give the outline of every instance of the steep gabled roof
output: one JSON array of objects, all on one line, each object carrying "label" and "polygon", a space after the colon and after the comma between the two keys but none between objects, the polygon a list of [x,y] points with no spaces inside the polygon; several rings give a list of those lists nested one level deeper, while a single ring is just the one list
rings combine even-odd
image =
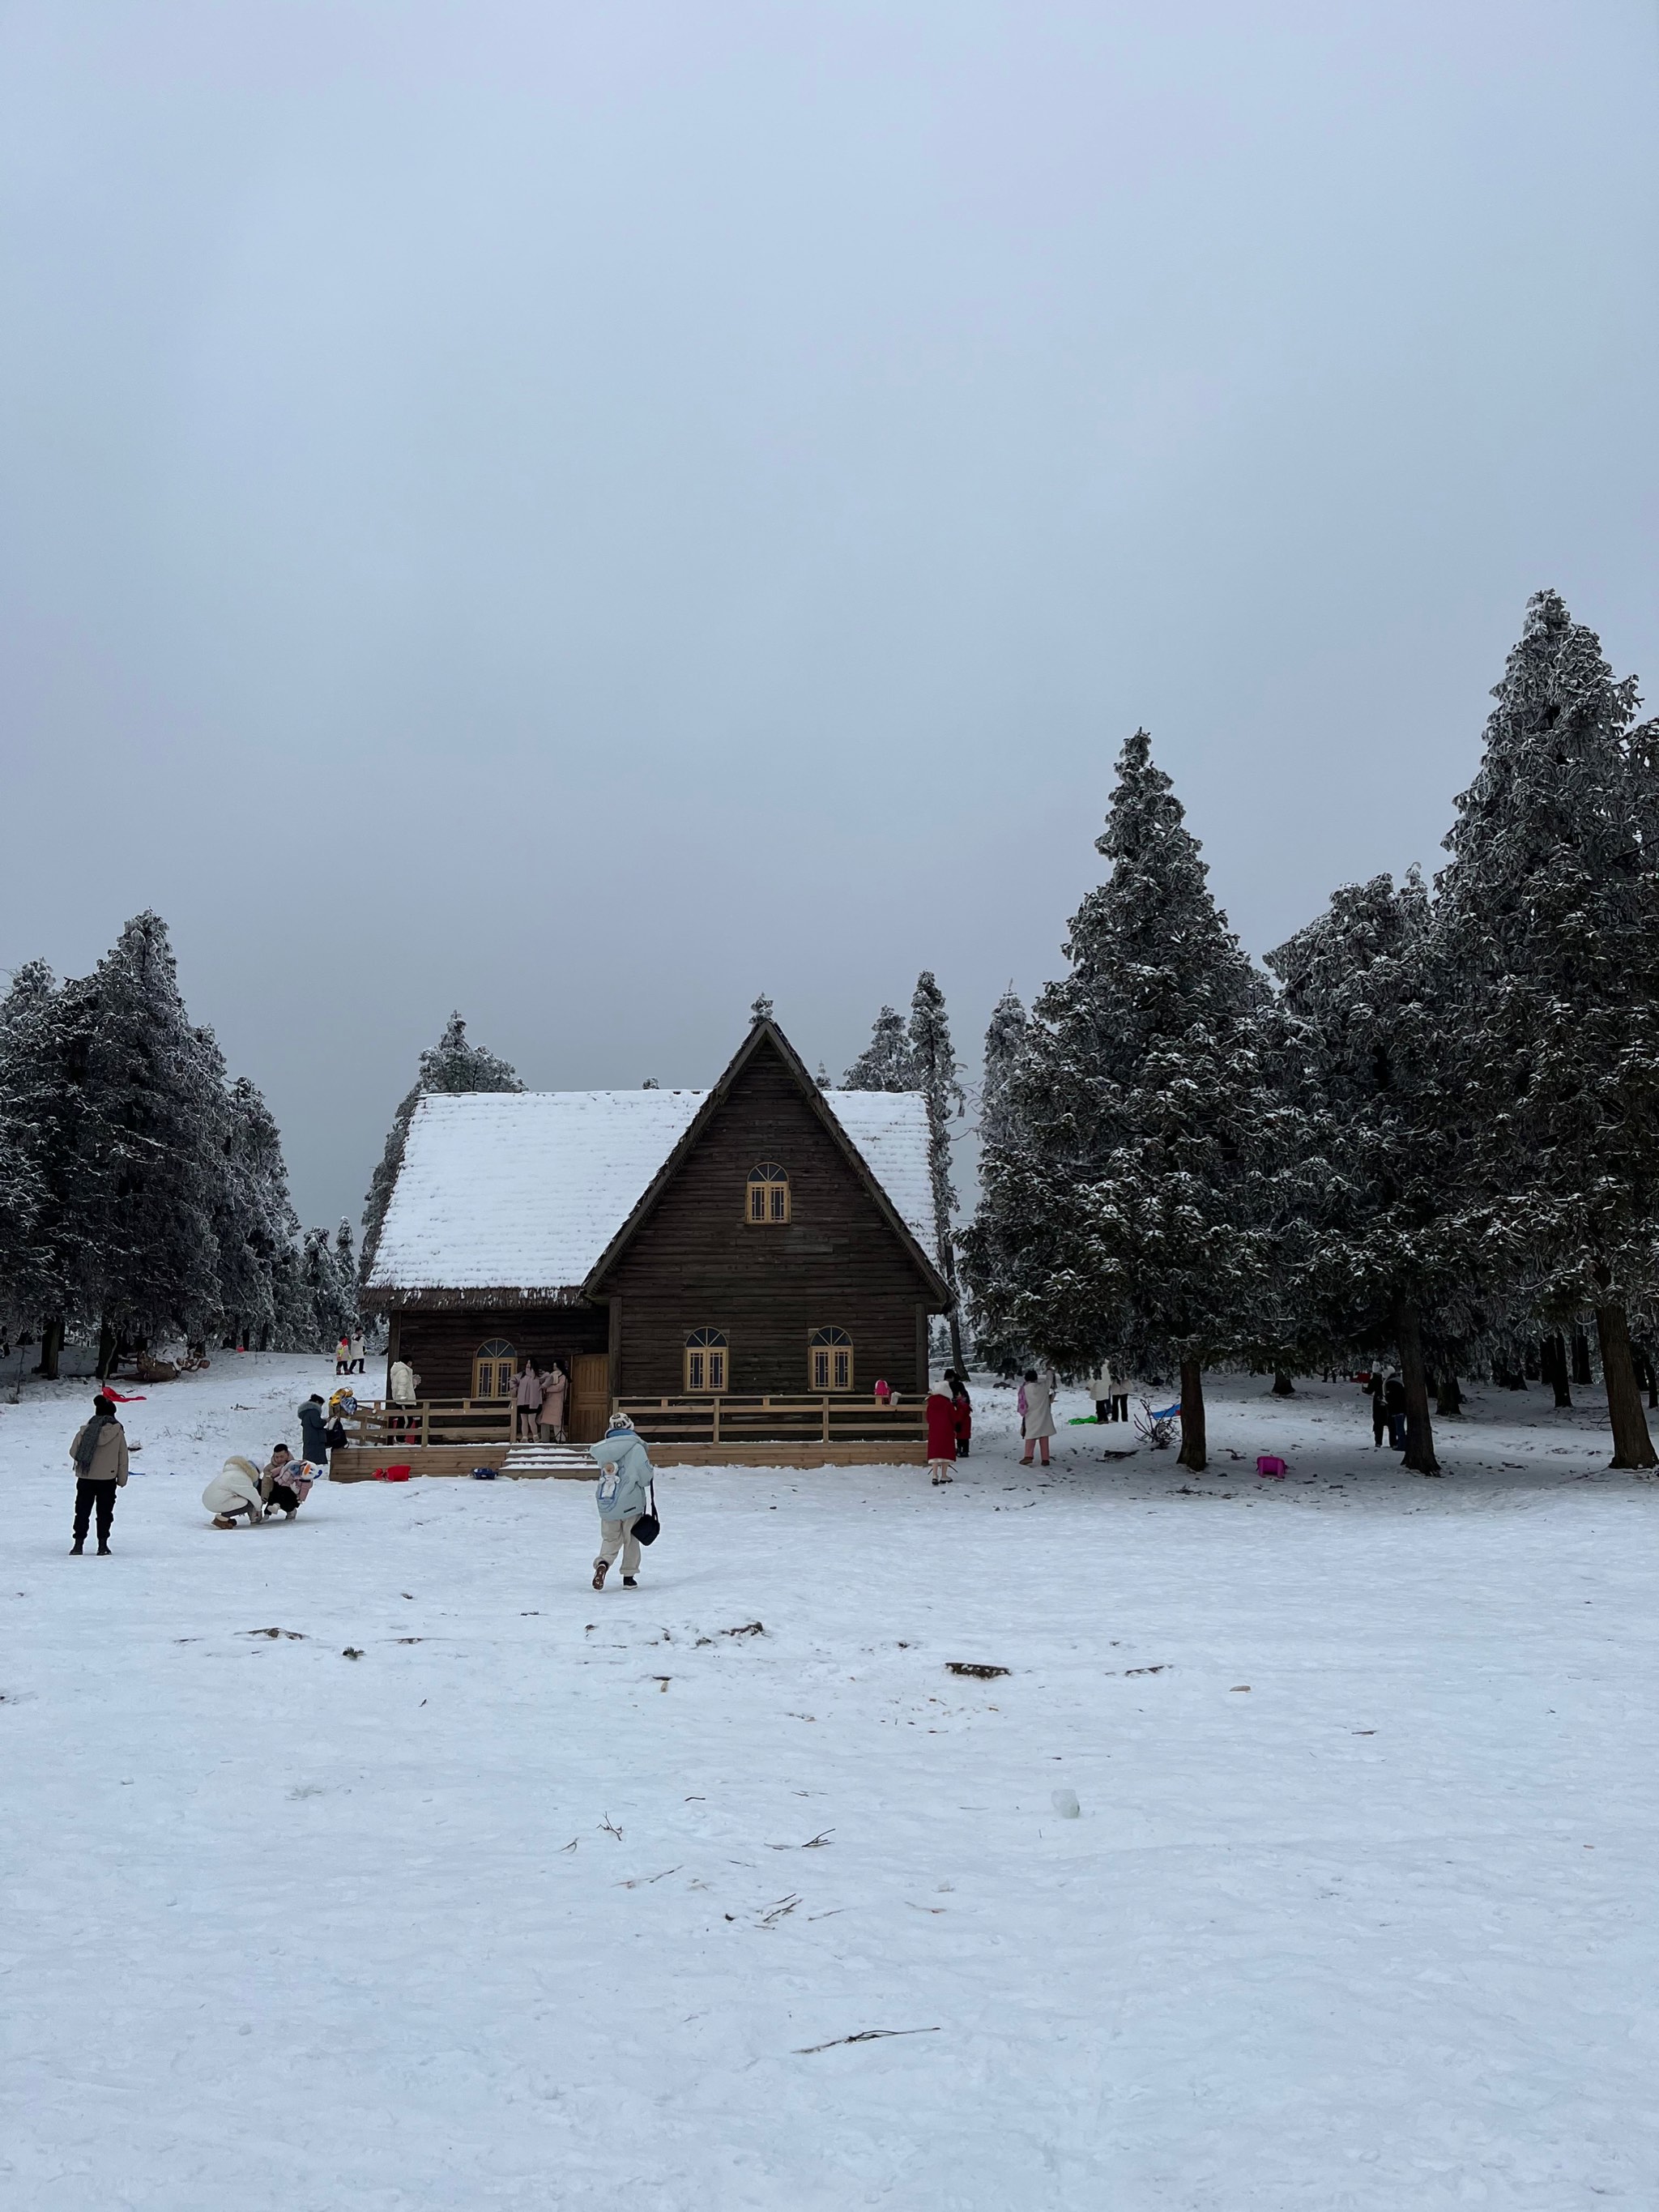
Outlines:
[{"label": "steep gabled roof", "polygon": [[[951,1294],[932,1256],[836,1110],[835,1099],[861,1101],[860,1109],[849,1117],[863,1121],[872,1149],[885,1148],[896,1169],[907,1152],[915,1157],[915,1135],[921,1133],[927,1220],[933,1219],[931,1179],[926,1176],[926,1106],[919,1094],[847,1093],[827,1095],[822,1091],[775,1021],[767,1018],[757,1020],[715,1085],[702,1097],[687,1127],[592,1269],[581,1287],[592,1297],[648,1218],[738,1078],[763,1044],[772,1046],[811,1109],[940,1304],[949,1304]],[[886,1115],[866,1110],[876,1100],[891,1101]]]},{"label": "steep gabled roof", "polygon": [[696,1090],[428,1096],[417,1104],[365,1297],[371,1307],[570,1304],[580,1298],[647,1214],[703,1118],[757,1045],[760,1030],[770,1030],[786,1067],[942,1303],[947,1295],[929,1256],[935,1234],[924,1101],[916,1094],[820,1092],[774,1024],[758,1024],[713,1092]]}]

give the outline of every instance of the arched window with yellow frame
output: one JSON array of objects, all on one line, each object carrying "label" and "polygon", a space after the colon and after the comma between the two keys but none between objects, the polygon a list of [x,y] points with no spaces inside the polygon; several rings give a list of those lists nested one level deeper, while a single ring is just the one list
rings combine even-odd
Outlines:
[{"label": "arched window with yellow frame", "polygon": [[809,1340],[809,1388],[815,1393],[849,1391],[854,1386],[854,1346],[850,1334],[840,1328],[823,1328],[811,1330]]},{"label": "arched window with yellow frame", "polygon": [[686,1338],[684,1356],[684,1388],[689,1394],[720,1394],[727,1388],[729,1347],[726,1334],[716,1329],[701,1328],[690,1332]]},{"label": "arched window with yellow frame", "polygon": [[764,1162],[751,1170],[748,1178],[745,1219],[751,1225],[770,1225],[787,1223],[790,1218],[790,1185],[787,1170],[776,1162]]},{"label": "arched window with yellow frame", "polygon": [[517,1355],[512,1344],[503,1340],[492,1340],[479,1347],[473,1360],[472,1395],[474,1401],[504,1399],[513,1396]]}]

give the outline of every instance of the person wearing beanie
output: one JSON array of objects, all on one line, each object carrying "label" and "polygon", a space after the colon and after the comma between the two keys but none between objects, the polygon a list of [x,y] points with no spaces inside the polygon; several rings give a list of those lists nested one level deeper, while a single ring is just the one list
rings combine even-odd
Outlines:
[{"label": "person wearing beanie", "polygon": [[95,1508],[98,1555],[108,1556],[116,1490],[128,1480],[129,1456],[125,1434],[110,1400],[101,1393],[94,1398],[92,1418],[78,1431],[71,1446],[71,1461],[76,1469],[76,1481],[71,1555],[82,1555],[90,1521]]},{"label": "person wearing beanie", "polygon": [[596,1497],[601,1527],[601,1541],[593,1567],[592,1589],[603,1589],[608,1570],[621,1550],[623,1587],[636,1588],[641,1549],[633,1531],[650,1498],[653,1473],[646,1449],[627,1414],[612,1413],[605,1437],[588,1448],[600,1471]]}]

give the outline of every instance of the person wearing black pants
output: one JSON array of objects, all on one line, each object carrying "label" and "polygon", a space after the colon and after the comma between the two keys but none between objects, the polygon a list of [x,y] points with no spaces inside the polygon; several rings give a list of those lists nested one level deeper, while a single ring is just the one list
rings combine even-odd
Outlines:
[{"label": "person wearing black pants", "polygon": [[100,1394],[94,1399],[93,1417],[77,1433],[71,1447],[71,1460],[77,1474],[71,1555],[81,1555],[95,1510],[99,1555],[109,1555],[116,1489],[127,1482],[129,1468],[128,1446],[111,1401]]}]

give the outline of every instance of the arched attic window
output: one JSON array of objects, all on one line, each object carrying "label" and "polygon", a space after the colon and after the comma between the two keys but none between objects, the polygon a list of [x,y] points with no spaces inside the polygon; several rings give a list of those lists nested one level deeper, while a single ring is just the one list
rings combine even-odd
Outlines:
[{"label": "arched attic window", "polygon": [[746,1219],[750,1225],[767,1225],[787,1223],[790,1218],[790,1186],[787,1170],[779,1164],[766,1161],[752,1168],[748,1177]]}]

